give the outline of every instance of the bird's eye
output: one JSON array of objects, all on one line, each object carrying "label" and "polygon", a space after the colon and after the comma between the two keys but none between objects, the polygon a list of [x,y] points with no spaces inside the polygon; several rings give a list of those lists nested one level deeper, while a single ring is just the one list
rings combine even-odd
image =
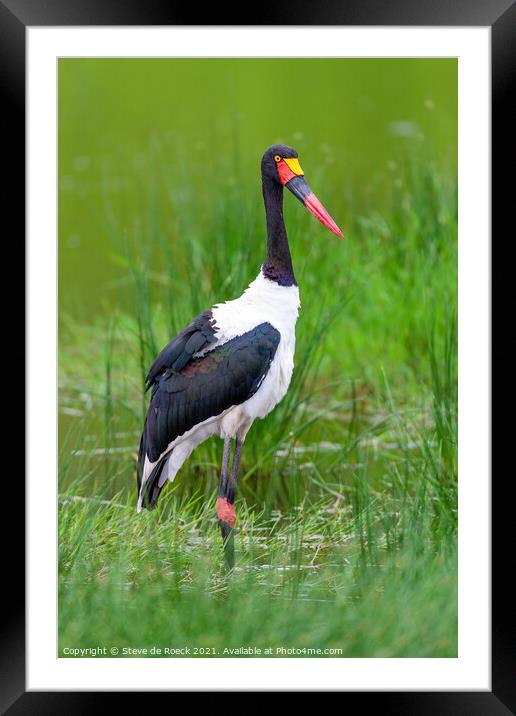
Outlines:
[{"label": "bird's eye", "polygon": [[275,162],[280,162],[281,160],[281,156],[279,155],[275,155],[274,158]]}]

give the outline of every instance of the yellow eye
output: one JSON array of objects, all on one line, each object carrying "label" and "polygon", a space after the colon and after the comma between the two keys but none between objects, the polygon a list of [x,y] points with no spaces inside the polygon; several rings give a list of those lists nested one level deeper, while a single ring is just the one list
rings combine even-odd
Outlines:
[{"label": "yellow eye", "polygon": [[281,156],[277,155],[275,155],[274,158],[275,162],[280,162],[281,160]]}]

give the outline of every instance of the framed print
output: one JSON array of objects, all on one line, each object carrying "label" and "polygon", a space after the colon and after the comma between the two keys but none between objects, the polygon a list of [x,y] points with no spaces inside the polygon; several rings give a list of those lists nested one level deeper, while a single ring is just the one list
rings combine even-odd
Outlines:
[{"label": "framed print", "polygon": [[[497,516],[491,545],[490,346],[490,228],[507,212],[509,186],[498,178],[511,115],[507,109],[514,72],[514,5],[455,7],[332,7],[290,25],[282,13],[243,25],[194,25],[153,3],[126,7],[2,2],[1,11],[6,99],[12,140],[9,205],[26,201],[27,351],[26,609],[14,586],[5,634],[2,707],[10,713],[93,710],[102,691],[341,691],[399,713],[505,713],[514,708],[513,655],[502,597],[503,572],[494,561],[494,590],[491,596],[491,549],[506,543],[509,520]],[[19,569],[24,560],[18,540],[7,556]],[[494,304],[511,301],[502,281]],[[19,153],[26,120],[26,172]],[[494,489],[494,505],[501,515],[507,506]]]}]

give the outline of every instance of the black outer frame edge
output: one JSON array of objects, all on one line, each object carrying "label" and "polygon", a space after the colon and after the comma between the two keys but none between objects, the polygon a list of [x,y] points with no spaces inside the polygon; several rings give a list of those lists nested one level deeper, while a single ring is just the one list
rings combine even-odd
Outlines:
[{"label": "black outer frame edge", "polygon": [[[515,45],[516,5],[506,0],[457,0],[436,0],[431,4],[397,0],[388,4],[377,0],[353,0],[317,8],[306,0],[284,0],[282,7],[263,11],[260,20],[238,17],[238,23],[254,25],[291,25],[294,17],[297,25],[427,25],[492,26],[493,152],[493,233],[512,226],[509,215],[514,203],[512,184],[504,181],[503,169],[506,164],[514,166],[514,145],[512,135],[512,107],[516,70]],[[4,152],[11,152],[8,177],[4,176],[4,205],[16,210],[20,237],[11,250],[22,250],[20,265],[24,263],[24,200],[21,188],[25,179],[24,129],[25,113],[25,26],[72,25],[159,25],[188,23],[187,13],[159,0],[113,0],[107,1],[61,0],[0,0],[0,87],[7,110],[2,114],[6,125]],[[505,545],[510,543],[509,530],[513,522],[509,513],[512,503],[494,485],[493,502],[498,518],[493,524],[493,565],[494,569],[493,616],[493,692],[429,692],[345,693],[346,703],[358,696],[361,704],[376,706],[384,713],[433,715],[437,708],[442,714],[496,716],[516,711],[515,677],[516,671],[515,645],[508,625],[514,610],[512,604],[502,601],[508,590],[504,578],[507,565],[502,563]],[[25,714],[91,713],[93,709],[103,711],[102,705],[114,704],[113,693],[45,692],[24,693],[25,681],[24,540],[20,535],[19,512],[4,512],[3,521],[13,518],[11,549],[3,551],[3,573],[9,575],[9,610],[2,611],[3,631],[0,678],[0,708],[2,713]],[[493,292],[493,330],[502,319],[503,309],[511,300],[511,281],[498,281]],[[515,340],[493,351],[493,363],[498,362],[499,373],[508,375]],[[507,423],[497,428],[496,445],[511,445]],[[497,260],[498,253],[493,252],[493,268],[508,270],[509,263]],[[10,405],[23,405],[18,384]],[[17,491],[18,505],[22,504],[23,483],[18,479]],[[235,14],[231,22],[221,23],[222,14],[219,7],[215,24],[237,24]],[[132,699],[140,699],[140,694],[117,691],[117,707],[122,692]],[[15,345],[22,351],[24,335]],[[209,25],[209,13],[202,16]]]},{"label": "black outer frame edge", "polygon": [[[362,710],[366,707],[372,712],[388,716],[438,716],[511,716],[511,712],[491,693],[484,692],[337,692],[341,708],[349,709],[351,705]],[[9,716],[55,716],[59,714],[76,714],[80,716],[91,716],[91,714],[118,713],[121,706],[121,695],[128,697],[133,708],[149,709],[149,695],[152,693],[153,707],[157,698],[162,702],[165,709],[170,710],[173,704],[177,704],[176,695],[184,692],[106,692],[101,693],[87,692],[62,692],[58,693],[40,692],[31,692],[22,696],[8,711]],[[246,691],[239,700],[242,710],[247,708]],[[210,710],[215,708],[215,701],[211,700]],[[197,692],[201,697],[212,692]],[[288,707],[292,708],[292,703],[289,698]],[[300,692],[279,692],[288,694]],[[308,698],[309,692],[303,698]],[[319,701],[318,708],[322,708]]]},{"label": "black outer frame edge", "polygon": [[514,499],[510,499],[508,492],[514,485],[511,448],[514,444],[513,423],[500,417],[495,424],[494,415],[505,415],[507,408],[516,398],[513,375],[516,340],[514,329],[514,284],[513,263],[509,257],[509,248],[513,242],[515,227],[514,167],[516,163],[515,138],[516,74],[516,2],[510,8],[492,25],[492,251],[491,255],[492,275],[492,432],[492,576],[492,688],[495,695],[516,715],[516,628],[514,595],[507,580],[507,566],[514,563],[514,553],[508,552],[514,544]]},{"label": "black outer frame edge", "polygon": [[429,3],[410,0],[327,0],[323,4],[307,0],[283,0],[279,3],[261,3],[258,17],[251,17],[245,3],[232,6],[228,13],[220,3],[214,3],[202,8],[203,23],[199,23],[199,8],[197,4],[179,3],[174,4],[164,0],[70,0],[0,0],[26,25],[201,25],[424,25],[490,26],[511,4],[512,0],[433,0]]},{"label": "black outer frame edge", "polygon": [[[358,708],[367,708],[384,716],[433,716],[437,713],[443,716],[511,716],[511,711],[490,692],[336,692],[342,700],[342,705],[348,708],[354,704]],[[149,693],[154,703],[156,699],[162,700],[164,706],[169,708],[175,695],[188,692],[31,692],[23,694],[6,712],[11,716],[56,716],[56,714],[73,714],[88,716],[93,713],[116,713],[121,707],[121,696],[129,698],[132,707],[149,708]],[[214,692],[202,691],[197,693],[201,696]],[[300,693],[297,691],[285,691],[276,693]],[[237,692],[245,695],[247,691]],[[240,703],[246,703],[244,697]]]},{"label": "black outer frame edge", "polygon": [[[3,504],[1,523],[4,531],[1,567],[3,605],[0,611],[1,644],[0,655],[0,708],[15,699],[25,688],[25,474],[23,459],[25,454],[24,436],[25,412],[24,350],[25,346],[25,300],[23,274],[25,263],[25,29],[23,23],[3,5],[0,0],[0,101],[2,125],[1,199],[4,276],[15,269],[20,273],[4,283],[3,310],[2,345],[9,367],[9,378],[4,382],[2,401],[6,423],[9,427],[4,433],[5,447],[4,456],[9,464],[4,464],[3,475],[13,486],[12,498]],[[16,378],[12,373],[16,365]]]}]

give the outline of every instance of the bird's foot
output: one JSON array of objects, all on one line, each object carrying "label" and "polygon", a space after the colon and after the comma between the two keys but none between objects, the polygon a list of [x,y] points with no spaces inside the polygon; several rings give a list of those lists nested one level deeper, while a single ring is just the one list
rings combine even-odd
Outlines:
[{"label": "bird's foot", "polygon": [[236,516],[235,509],[233,504],[229,503],[226,497],[222,498],[218,497],[216,503],[216,510],[219,521],[225,523],[233,528],[236,522]]}]

